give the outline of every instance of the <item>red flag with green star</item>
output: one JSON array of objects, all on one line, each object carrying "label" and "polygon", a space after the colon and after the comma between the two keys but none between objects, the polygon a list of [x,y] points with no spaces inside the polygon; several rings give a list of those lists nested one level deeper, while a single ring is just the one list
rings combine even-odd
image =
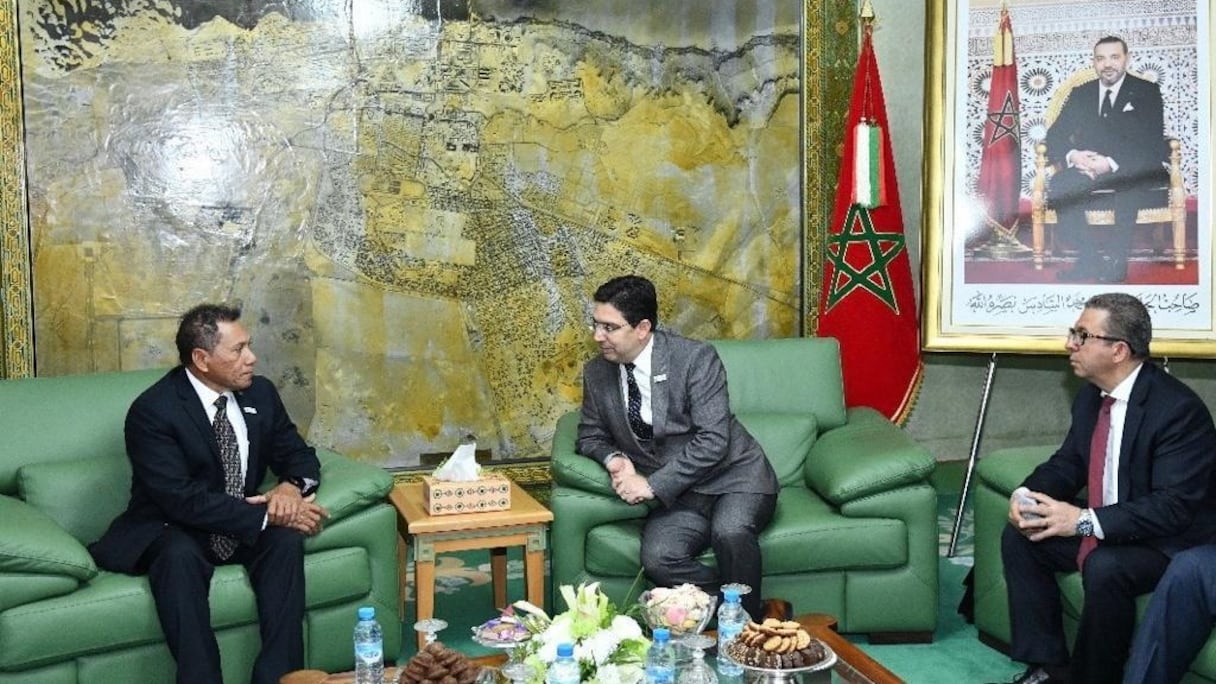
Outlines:
[{"label": "red flag with green star", "polygon": [[820,295],[818,334],[837,338],[840,344],[846,406],[870,406],[901,424],[910,412],[922,373],[918,318],[891,148],[882,87],[872,44],[872,24],[866,22],[843,145],[844,153],[825,256],[823,285]]}]

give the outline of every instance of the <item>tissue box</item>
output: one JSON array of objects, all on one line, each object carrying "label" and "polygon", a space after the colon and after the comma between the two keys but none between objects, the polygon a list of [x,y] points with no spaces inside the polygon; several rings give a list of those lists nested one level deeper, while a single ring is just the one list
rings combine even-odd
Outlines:
[{"label": "tissue box", "polygon": [[429,515],[439,515],[507,510],[511,508],[511,481],[501,474],[490,473],[476,480],[463,482],[438,480],[431,476],[423,476],[423,491]]}]

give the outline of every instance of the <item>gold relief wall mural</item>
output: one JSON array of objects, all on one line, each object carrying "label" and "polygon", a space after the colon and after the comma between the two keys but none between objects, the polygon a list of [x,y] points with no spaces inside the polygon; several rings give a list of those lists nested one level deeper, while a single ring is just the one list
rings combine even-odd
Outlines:
[{"label": "gold relief wall mural", "polygon": [[[4,358],[31,358],[39,376],[173,365],[176,316],[199,300],[241,302],[263,373],[275,381],[309,441],[391,468],[417,467],[427,454],[448,453],[470,433],[498,461],[544,457],[556,418],[579,404],[581,365],[595,352],[587,328],[589,295],[602,280],[626,272],[646,273],[660,287],[660,323],[699,338],[792,336],[813,330],[819,240],[836,167],[835,153],[855,52],[853,2],[729,1],[666,4],[490,0],[333,0],[192,3],[185,0],[10,0],[0,24],[0,66],[20,73],[20,94],[0,91],[5,161],[24,158],[1,177]],[[8,376],[27,373],[7,360]]]}]

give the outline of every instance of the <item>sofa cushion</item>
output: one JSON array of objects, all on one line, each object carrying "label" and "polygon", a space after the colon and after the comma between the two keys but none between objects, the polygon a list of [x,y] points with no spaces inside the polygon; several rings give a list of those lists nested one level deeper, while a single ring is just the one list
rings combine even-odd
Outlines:
[{"label": "sofa cushion", "polygon": [[97,574],[97,569],[92,558],[83,545],[44,513],[16,498],[0,495],[0,520],[4,521],[4,533],[0,535],[0,571],[21,573],[65,575],[85,582]]},{"label": "sofa cushion", "polygon": [[923,482],[937,466],[932,453],[917,443],[899,427],[868,406],[848,409],[849,419],[847,426],[820,433],[806,462],[805,471],[808,485],[835,505],[840,506],[851,501],[906,485]]},{"label": "sofa cushion", "polygon": [[[19,670],[86,654],[161,642],[163,637],[146,577],[101,572],[90,582],[70,594],[16,607],[0,614],[0,670]],[[342,548],[305,555],[306,604],[308,609],[367,596],[371,590],[370,561],[364,548]],[[218,629],[256,623],[256,612],[252,590],[242,566],[226,565],[217,568],[212,580],[210,595],[212,625]]]},{"label": "sofa cushion", "polygon": [[815,492],[806,488],[788,487],[781,490],[773,519],[760,537],[765,575],[800,573],[839,570],[865,570],[901,567],[908,563],[908,530],[903,521],[895,518],[855,518],[843,516]]},{"label": "sofa cushion", "polygon": [[[330,517],[327,524],[331,524],[353,513],[360,511],[377,502],[385,500],[394,483],[391,475],[381,468],[342,457],[332,452],[317,448],[317,455],[321,465],[321,483],[317,493],[316,502],[328,510]],[[274,484],[274,478],[268,478],[269,483]]]},{"label": "sofa cushion", "polygon": [[[760,541],[765,575],[773,575],[842,570],[869,570],[901,567],[908,563],[907,528],[901,520],[890,518],[853,518],[842,516],[812,491],[801,487],[789,487],[781,490],[773,520],[761,535]],[[592,575],[634,577],[639,566],[641,519],[599,525],[589,530],[586,548],[585,570]],[[700,559],[713,566],[713,554],[707,551]],[[831,549],[826,553],[816,552],[822,549]]]},{"label": "sofa cushion", "polygon": [[761,412],[739,413],[738,419],[763,448],[767,457],[774,469],[781,486],[804,486],[803,465],[817,434],[818,422],[812,413]]},{"label": "sofa cushion", "polygon": [[18,494],[29,504],[46,514],[83,544],[88,544],[100,538],[112,520],[126,508],[129,498],[131,475],[130,463],[127,457],[106,457],[74,459],[27,464],[17,470]]}]

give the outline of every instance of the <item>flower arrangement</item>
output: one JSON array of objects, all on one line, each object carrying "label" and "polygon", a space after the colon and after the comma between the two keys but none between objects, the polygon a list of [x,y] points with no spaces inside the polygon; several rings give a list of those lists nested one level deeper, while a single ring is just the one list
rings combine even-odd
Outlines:
[{"label": "flower arrangement", "polygon": [[619,612],[599,589],[598,582],[572,587],[566,584],[559,589],[568,610],[551,617],[541,609],[526,601],[518,601],[514,604],[515,618],[521,620],[534,636],[521,646],[524,662],[532,666],[530,682],[543,682],[547,668],[555,660],[557,646],[562,643],[574,644],[574,655],[580,666],[583,682],[598,682],[602,684],[635,684],[643,679],[645,657],[650,644],[637,621]]},{"label": "flower arrangement", "polygon": [[667,627],[674,636],[701,632],[707,624],[716,604],[716,596],[711,596],[695,585],[686,583],[675,587],[657,587],[643,593],[639,600],[643,617],[651,628],[660,627]]}]

